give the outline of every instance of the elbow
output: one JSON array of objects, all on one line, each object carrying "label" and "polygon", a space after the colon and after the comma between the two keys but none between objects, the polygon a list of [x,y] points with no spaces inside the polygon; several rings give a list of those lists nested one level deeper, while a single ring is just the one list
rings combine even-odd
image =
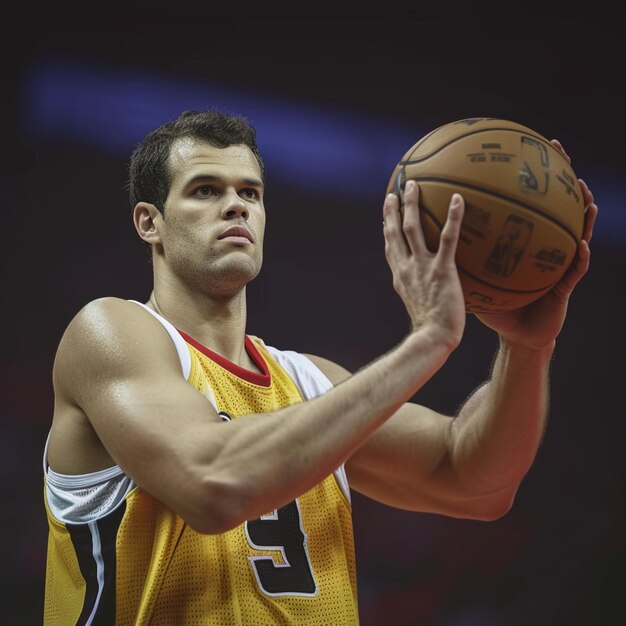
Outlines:
[{"label": "elbow", "polygon": [[491,522],[496,521],[504,517],[512,509],[512,502],[510,503],[499,503],[496,505],[491,505],[483,508],[473,519],[480,521]]},{"label": "elbow", "polygon": [[499,520],[508,514],[512,507],[515,499],[515,492],[511,492],[507,491],[506,493],[501,493],[487,497],[475,503],[470,516],[473,520],[490,522]]},{"label": "elbow", "polygon": [[185,521],[189,527],[199,534],[210,535],[216,535],[224,533],[235,527],[235,524],[231,524],[229,518],[218,512],[211,510],[199,510],[192,512],[188,512],[183,516]]},{"label": "elbow", "polygon": [[199,480],[192,506],[188,507],[183,516],[188,525],[198,533],[211,535],[224,533],[236,527],[249,518],[247,513],[250,509],[250,490],[245,488],[232,479],[221,479],[213,475]]}]

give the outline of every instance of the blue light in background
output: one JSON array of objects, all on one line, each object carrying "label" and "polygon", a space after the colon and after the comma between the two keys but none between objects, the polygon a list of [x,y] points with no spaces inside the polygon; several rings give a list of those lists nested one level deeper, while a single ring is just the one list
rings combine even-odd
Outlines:
[{"label": "blue light in background", "polygon": [[92,146],[126,159],[134,145],[147,133],[165,121],[176,117],[185,109],[215,107],[247,117],[257,131],[258,140],[269,175],[297,187],[316,188],[322,193],[339,193],[349,197],[382,196],[396,162],[423,133],[423,129],[401,126],[388,121],[361,116],[355,111],[343,113],[302,103],[293,103],[256,92],[252,93],[216,85],[171,79],[143,72],[57,61],[33,65],[24,77],[22,99],[22,129],[29,137],[59,139]]},{"label": "blue light in background", "polygon": [[[21,129],[24,136],[40,140],[45,138],[91,146],[126,160],[134,145],[147,133],[165,121],[174,118],[187,109],[214,107],[246,116],[256,129],[269,178],[291,186],[368,202],[381,200],[391,173],[398,160],[417,139],[432,129],[400,124],[391,119],[362,115],[358,111],[313,105],[220,85],[173,78],[142,71],[85,64],[77,61],[56,60],[33,64],[23,75],[21,99]],[[623,182],[613,172],[598,170],[584,172],[602,212],[595,229],[595,241],[623,247],[626,231],[626,214],[622,206],[622,198],[626,195]]]}]

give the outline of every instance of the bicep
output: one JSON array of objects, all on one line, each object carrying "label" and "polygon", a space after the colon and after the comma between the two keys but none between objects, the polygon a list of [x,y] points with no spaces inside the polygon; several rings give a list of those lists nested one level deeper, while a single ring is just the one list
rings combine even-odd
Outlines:
[{"label": "bicep", "polygon": [[453,419],[416,404],[406,403],[361,446],[345,464],[351,487],[357,491],[380,502],[400,508],[439,512],[443,502],[442,496],[447,492],[451,475],[448,450],[450,424]]},{"label": "bicep", "polygon": [[184,380],[174,345],[158,321],[135,305],[107,302],[87,309],[70,325],[61,342],[55,365],[55,392],[82,411],[108,454],[135,482],[176,511],[183,513],[187,502],[193,502],[194,492],[201,480],[201,468],[206,456],[210,454],[211,430],[222,423],[209,401]]},{"label": "bicep", "polygon": [[214,409],[207,399],[190,386],[181,376],[168,377],[166,371],[154,376],[145,371],[136,371],[132,376],[107,378],[102,377],[85,386],[80,403],[96,433],[111,456],[136,482],[153,492],[160,486],[166,487],[168,483],[179,484],[184,477],[189,480],[193,476],[179,476],[181,472],[191,472],[195,466],[199,466],[210,451],[210,446],[203,447],[197,444],[210,438],[209,427],[221,423]]}]

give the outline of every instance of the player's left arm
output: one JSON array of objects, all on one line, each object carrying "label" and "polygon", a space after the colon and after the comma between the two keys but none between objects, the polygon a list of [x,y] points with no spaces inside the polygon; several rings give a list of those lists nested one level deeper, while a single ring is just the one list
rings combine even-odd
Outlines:
[{"label": "player's left arm", "polygon": [[[475,391],[464,404],[456,416],[446,416],[415,403],[406,403],[353,454],[345,465],[351,487],[364,495],[397,508],[442,514],[455,517],[490,520],[499,518],[509,510],[521,481],[531,465],[539,446],[545,425],[548,390],[547,380],[551,351],[513,351],[502,345],[494,362],[491,379]],[[351,374],[337,365],[317,357],[308,356],[336,385]]]},{"label": "player's left arm", "polygon": [[[479,315],[480,320],[499,334],[500,346],[493,365],[490,379],[471,394],[456,416],[446,416],[414,403],[406,403],[353,454],[346,464],[350,484],[356,490],[381,502],[401,508],[475,519],[497,519],[510,509],[520,484],[534,461],[545,430],[549,400],[549,370],[556,339],[564,323],[571,294],[589,268],[591,239],[598,210],[588,186],[580,179],[586,208],[584,229],[577,256],[567,273],[551,291],[526,307],[504,313]],[[336,384],[350,375],[348,371],[327,360],[310,355],[311,360]]]}]

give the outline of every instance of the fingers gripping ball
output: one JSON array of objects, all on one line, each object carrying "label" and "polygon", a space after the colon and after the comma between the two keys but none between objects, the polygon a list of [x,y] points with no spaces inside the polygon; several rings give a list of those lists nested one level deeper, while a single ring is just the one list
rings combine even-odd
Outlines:
[{"label": "fingers gripping ball", "polygon": [[560,280],[574,259],[582,236],[584,219],[583,195],[577,177],[565,157],[544,137],[530,128],[514,122],[495,118],[468,118],[446,124],[435,129],[412,146],[393,170],[387,190],[401,196],[406,180],[415,180],[420,188],[420,216],[426,244],[431,251],[436,251],[452,194],[456,191],[464,196],[466,205],[456,257],[467,310],[471,312],[498,312],[522,307],[541,297]]}]

